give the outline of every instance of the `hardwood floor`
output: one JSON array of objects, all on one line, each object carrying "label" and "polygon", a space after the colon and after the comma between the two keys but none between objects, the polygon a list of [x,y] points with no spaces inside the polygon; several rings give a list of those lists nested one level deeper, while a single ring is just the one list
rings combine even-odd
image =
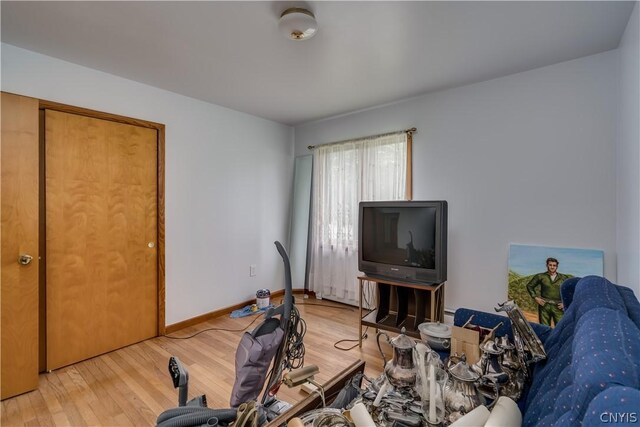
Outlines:
[{"label": "hardwood floor", "polygon": [[[40,376],[38,390],[2,401],[1,426],[134,426],[154,425],[157,415],[166,409],[177,406],[177,391],[173,387],[167,371],[168,358],[173,355],[179,357],[189,370],[189,398],[206,393],[209,408],[227,408],[235,376],[234,357],[242,332],[208,331],[186,340],[175,340],[164,337],[153,338]],[[349,351],[334,349],[334,342],[343,339],[358,339],[358,309],[350,306],[296,296],[301,316],[307,322],[305,365],[316,364],[321,369],[315,380],[323,384],[357,359],[366,360],[366,375],[377,376],[382,370],[382,361],[375,342],[375,331],[371,329],[361,349],[357,347]],[[261,321],[254,316],[236,319],[223,316],[174,333],[172,337],[185,337],[207,328],[242,329],[256,319],[250,330]],[[294,403],[307,396],[298,388],[288,389],[283,385],[278,394],[278,398]],[[384,347],[389,357],[391,348]],[[356,342],[341,344],[348,347]]]}]

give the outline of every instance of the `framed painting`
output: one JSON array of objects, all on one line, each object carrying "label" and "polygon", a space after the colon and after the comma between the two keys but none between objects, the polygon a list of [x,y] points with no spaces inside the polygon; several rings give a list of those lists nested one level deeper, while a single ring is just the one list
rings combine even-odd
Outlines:
[{"label": "framed painting", "polygon": [[603,276],[604,262],[604,252],[600,250],[510,244],[509,255],[508,298],[515,301],[529,320],[554,327],[564,314],[564,308],[560,296],[560,284],[570,277],[583,277],[589,275]]}]

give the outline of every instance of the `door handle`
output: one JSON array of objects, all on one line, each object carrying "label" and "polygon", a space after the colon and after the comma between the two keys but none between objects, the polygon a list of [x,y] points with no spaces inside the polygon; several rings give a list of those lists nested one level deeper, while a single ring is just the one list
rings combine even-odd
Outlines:
[{"label": "door handle", "polygon": [[30,264],[33,258],[31,255],[25,254],[21,254],[18,259],[18,262],[22,265],[26,265]]}]

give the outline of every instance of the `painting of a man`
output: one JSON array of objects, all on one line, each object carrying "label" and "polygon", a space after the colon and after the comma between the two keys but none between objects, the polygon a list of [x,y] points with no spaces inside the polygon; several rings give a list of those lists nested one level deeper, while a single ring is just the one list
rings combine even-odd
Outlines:
[{"label": "painting of a man", "polygon": [[604,253],[600,250],[551,247],[511,244],[509,250],[508,299],[513,300],[519,307],[528,320],[551,326],[555,326],[561,319],[564,313],[560,292],[560,287],[565,280],[573,276],[581,277],[592,275],[603,276],[604,262]]},{"label": "painting of a man", "polygon": [[555,326],[562,316],[564,309],[560,295],[560,285],[567,279],[574,276],[557,272],[559,263],[557,259],[550,257],[546,259],[547,272],[535,274],[527,284],[526,287],[529,294],[535,301],[538,305],[539,323],[551,326],[552,324]]}]

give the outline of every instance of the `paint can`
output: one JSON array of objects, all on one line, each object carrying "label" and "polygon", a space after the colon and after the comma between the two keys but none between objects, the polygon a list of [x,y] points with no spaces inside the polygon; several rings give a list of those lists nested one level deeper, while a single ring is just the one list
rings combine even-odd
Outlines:
[{"label": "paint can", "polygon": [[270,293],[269,289],[261,289],[256,292],[256,304],[259,310],[268,307],[270,304]]}]

